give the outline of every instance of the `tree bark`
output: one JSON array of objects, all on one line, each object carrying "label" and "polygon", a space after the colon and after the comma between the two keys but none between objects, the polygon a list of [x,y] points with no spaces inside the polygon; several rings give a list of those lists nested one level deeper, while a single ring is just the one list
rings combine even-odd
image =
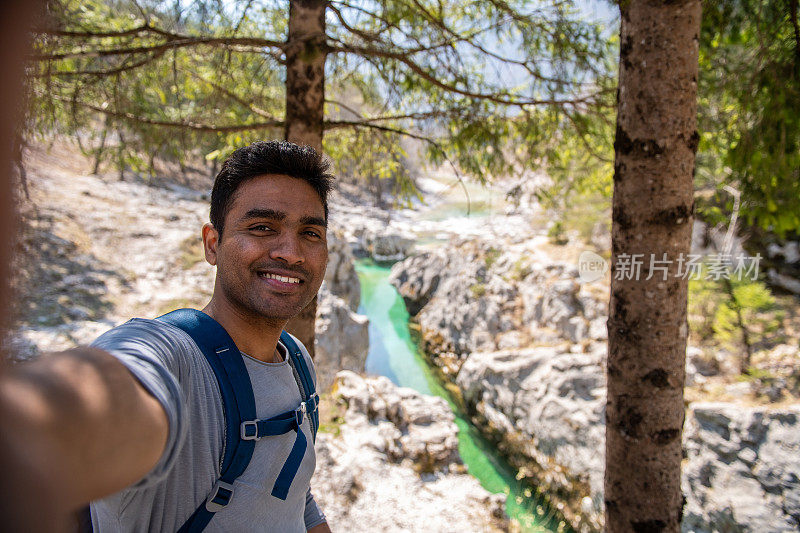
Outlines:
[{"label": "tree bark", "polygon": [[[321,153],[324,121],[324,95],[325,75],[324,71],[327,52],[325,29],[325,0],[292,0],[290,4],[286,58],[286,103],[285,138],[294,143],[311,146]],[[289,322],[287,329],[303,342],[313,357],[314,353],[314,330],[316,314],[316,297],[301,313]]]},{"label": "tree bark", "polygon": [[[683,501],[680,488],[681,436],[684,417],[683,395],[685,354],[688,328],[686,313],[688,281],[678,270],[680,254],[689,254],[693,216],[693,176],[698,137],[696,129],[696,104],[698,61],[698,41],[701,9],[699,0],[679,0],[675,2],[633,0],[621,2],[621,41],[612,223],[612,274],[608,329],[609,347],[607,377],[605,504],[608,532],[678,532],[681,523]],[[642,254],[641,275],[636,279],[635,271],[623,267],[634,254]],[[666,252],[666,275],[651,267],[651,259],[663,261]]]}]

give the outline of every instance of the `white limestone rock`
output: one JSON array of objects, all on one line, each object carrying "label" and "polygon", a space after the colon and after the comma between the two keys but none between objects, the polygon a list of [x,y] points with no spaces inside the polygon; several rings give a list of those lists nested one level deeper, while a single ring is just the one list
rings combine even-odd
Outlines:
[{"label": "white limestone rock", "polygon": [[763,532],[787,532],[800,530],[800,406],[796,405],[784,408],[748,407],[724,403],[695,403],[690,406],[684,432],[684,445],[686,461],[683,471],[682,491],[687,498],[682,528],[685,533],[708,533],[720,531]]},{"label": "white limestone rock", "polygon": [[[512,442],[517,441],[532,443],[520,452],[536,462],[541,470],[539,476],[542,490],[547,493],[557,490],[574,494],[565,503],[575,518],[575,524],[586,523],[596,530],[602,523],[603,457],[604,441],[605,377],[603,369],[606,348],[598,344],[588,353],[572,353],[550,347],[471,354],[462,365],[456,381],[462,392],[465,402],[483,416]],[[575,488],[589,487],[584,494]],[[589,497],[591,506],[583,500]]]},{"label": "white limestone rock", "polygon": [[340,370],[364,371],[369,348],[369,321],[367,317],[354,312],[344,299],[333,294],[324,285],[318,294],[317,311],[317,319],[315,323],[315,366],[317,375],[318,389],[322,392],[330,390],[335,374]]},{"label": "white limestone rock", "polygon": [[324,284],[331,293],[342,298],[352,311],[357,311],[360,301],[360,283],[354,265],[354,257],[347,242],[336,231],[330,231],[328,235],[328,244],[329,258],[324,280]]},{"label": "white limestone rock", "polygon": [[444,273],[446,258],[442,252],[424,252],[410,257],[393,265],[389,278],[389,282],[396,287],[403,299],[410,315],[414,316],[428,303],[435,292]]},{"label": "white limestone rock", "polygon": [[463,473],[458,449],[457,430],[452,413],[443,399],[420,394],[410,389],[397,387],[384,377],[365,378],[348,371],[338,373],[336,391],[348,405],[338,436],[320,432],[316,443],[317,469],[311,488],[331,524],[341,531],[383,531],[402,532],[457,531],[491,532],[507,530],[507,519],[504,512],[505,494],[489,494],[475,478]]},{"label": "white limestone rock", "polygon": [[408,236],[392,230],[391,228],[384,227],[377,230],[372,230],[364,231],[361,237],[361,245],[375,261],[382,262],[394,262],[404,259],[411,251],[415,242],[415,236]]}]

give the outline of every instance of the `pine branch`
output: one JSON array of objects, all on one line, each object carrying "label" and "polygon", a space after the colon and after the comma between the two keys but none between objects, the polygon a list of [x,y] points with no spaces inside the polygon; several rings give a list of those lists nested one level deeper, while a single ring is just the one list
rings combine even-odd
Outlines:
[{"label": "pine branch", "polygon": [[156,52],[139,61],[133,63],[125,64],[115,68],[110,69],[86,70],[56,71],[51,71],[43,73],[31,73],[30,76],[35,77],[44,77],[48,76],[67,77],[92,76],[99,77],[107,77],[119,74],[126,71],[132,70],[145,65],[163,56],[167,50],[165,49]]},{"label": "pine branch", "polygon": [[142,33],[155,31],[153,27],[147,24],[143,24],[140,26],[126,30],[106,32],[108,31],[73,31],[56,28],[38,27],[31,30],[34,34],[76,38],[83,38],[87,39],[96,38],[121,37],[132,36],[138,35]]},{"label": "pine branch", "polygon": [[[75,105],[101,113],[105,115],[138,123],[162,127],[205,132],[216,133],[227,133],[243,131],[247,131],[270,128],[284,128],[284,121],[274,120],[249,124],[221,125],[206,124],[189,120],[178,122],[157,120],[127,112],[116,111],[96,105],[85,102],[75,101]],[[71,99],[55,96],[55,99],[72,103]]]},{"label": "pine branch", "polygon": [[194,72],[188,71],[182,68],[178,68],[181,72],[190,76],[208,85],[244,107],[258,116],[272,120],[276,120],[268,112],[241,97],[230,90],[212,81],[205,78]]},{"label": "pine branch", "polygon": [[521,97],[516,97],[506,92],[492,93],[483,93],[470,91],[442,81],[411,59],[407,52],[397,52],[353,45],[340,42],[340,46],[331,46],[331,52],[355,54],[364,57],[380,57],[397,61],[407,66],[411,71],[430,83],[446,91],[471,98],[489,101],[499,104],[515,106],[542,105],[554,105],[558,106],[575,105],[586,103],[593,103],[595,95],[591,94],[583,97],[568,99],[540,99]]},{"label": "pine branch", "polygon": [[93,49],[47,54],[34,54],[29,57],[37,61],[93,57],[103,57],[154,52],[163,52],[170,49],[199,46],[203,45],[226,48],[237,48],[243,51],[263,52],[263,48],[272,48],[284,51],[288,43],[255,37],[215,36],[194,36],[173,33],[145,24],[132,29],[115,32],[81,32],[53,29],[38,29],[36,33],[47,35],[86,39],[133,36],[143,33],[152,33],[167,39],[163,42],[150,45],[104,49]]},{"label": "pine branch", "polygon": [[467,110],[464,108],[451,108],[443,110],[432,110],[422,111],[404,114],[375,116],[376,117],[366,117],[355,109],[339,101],[326,99],[325,102],[339,106],[360,119],[358,122],[361,124],[369,124],[377,122],[404,120],[425,120],[435,118],[439,118],[452,116]]}]

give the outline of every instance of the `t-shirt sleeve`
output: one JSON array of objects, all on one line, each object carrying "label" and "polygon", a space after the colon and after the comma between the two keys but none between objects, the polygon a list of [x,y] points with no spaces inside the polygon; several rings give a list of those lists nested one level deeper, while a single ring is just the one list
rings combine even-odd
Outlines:
[{"label": "t-shirt sleeve", "polygon": [[309,487],[306,494],[306,502],[304,514],[304,522],[307,530],[321,523],[326,522],[326,518],[324,514],[317,504],[313,496]]},{"label": "t-shirt sleeve", "polygon": [[185,342],[175,328],[152,320],[134,319],[111,330],[100,336],[92,345],[106,351],[119,360],[163,407],[168,421],[168,437],[164,452],[152,470],[130,488],[144,488],[164,479],[175,463],[187,429],[187,409],[179,378],[182,372],[180,363],[181,355],[186,352]]}]

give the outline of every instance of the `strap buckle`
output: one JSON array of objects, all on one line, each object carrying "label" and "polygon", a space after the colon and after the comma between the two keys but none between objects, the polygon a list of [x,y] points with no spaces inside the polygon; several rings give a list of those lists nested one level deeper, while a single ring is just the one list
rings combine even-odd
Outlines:
[{"label": "strap buckle", "polygon": [[258,423],[257,419],[252,421],[245,421],[241,423],[240,430],[240,438],[243,440],[253,440],[257,441],[261,439],[258,435]]},{"label": "strap buckle", "polygon": [[214,513],[224,509],[230,502],[233,495],[234,489],[232,484],[225,482],[221,480],[217,480],[209,496],[206,501],[205,506],[209,512]]},{"label": "strap buckle", "polygon": [[295,411],[295,416],[299,431],[299,426],[301,426],[304,418],[307,413],[307,406],[305,401],[303,401]]},{"label": "strap buckle", "polygon": [[315,391],[309,398],[307,402],[311,405],[310,410],[308,411],[313,412],[317,410],[320,402],[319,395]]}]

